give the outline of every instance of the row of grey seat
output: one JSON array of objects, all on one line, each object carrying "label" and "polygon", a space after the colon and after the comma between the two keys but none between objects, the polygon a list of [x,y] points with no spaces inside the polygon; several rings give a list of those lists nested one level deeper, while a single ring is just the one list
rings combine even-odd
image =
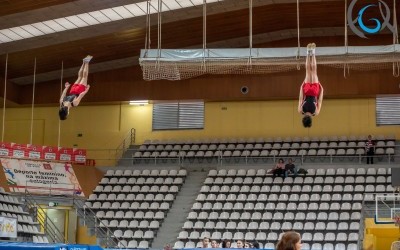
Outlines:
[{"label": "row of grey seat", "polygon": [[394,191],[391,182],[391,170],[386,168],[349,168],[327,169],[322,168],[318,169],[309,169],[306,176],[289,177],[285,178],[279,177],[273,178],[268,175],[268,169],[230,169],[210,170],[196,199],[176,242],[176,247],[186,246],[196,242],[206,236],[216,240],[225,239],[234,239],[257,240],[264,243],[276,243],[282,230],[296,230],[302,233],[303,240],[310,248],[316,244],[334,242],[344,244],[338,245],[338,249],[348,249],[357,246],[358,237],[358,230],[360,226],[362,203],[364,199],[373,200],[376,192]]},{"label": "row of grey seat", "polygon": [[[302,245],[302,250],[357,250],[359,249],[356,243],[335,243],[337,244],[331,243],[315,243],[311,245],[309,243],[303,242]],[[200,241],[187,241],[186,243],[182,241],[176,241],[174,245],[174,249],[181,249],[185,248],[192,249],[197,247],[198,248],[202,248],[202,242]],[[275,243],[268,242],[264,241],[259,241],[260,248],[263,249],[275,249]],[[233,242],[231,247],[236,249],[236,242]],[[222,239],[224,238],[219,238]]]},{"label": "row of grey seat", "polygon": [[[327,168],[307,169],[307,176],[353,176],[358,175],[356,176],[371,175],[373,176],[378,175],[391,175],[391,168],[383,168],[385,167],[375,168],[372,167],[368,168],[360,167],[356,168],[352,167],[345,168],[341,167],[336,169],[334,168]],[[243,177],[266,176],[268,169],[263,168],[255,169],[251,168],[249,169],[245,169],[223,169],[217,170],[213,169],[208,172],[208,177]],[[284,180],[289,180],[288,178]]]},{"label": "row of grey seat", "polygon": [[17,229],[17,235],[29,240],[33,242],[33,236],[41,236],[44,234],[38,230],[39,223],[34,222],[32,218],[28,212],[23,211],[22,205],[17,198],[12,196],[1,187],[0,188],[0,215],[2,216],[15,218],[18,220]]},{"label": "row of grey seat", "polygon": [[[367,136],[363,135],[358,137],[354,135],[348,136],[334,136],[326,137],[328,136],[318,137],[289,137],[281,138],[283,137],[265,138],[261,137],[257,138],[225,138],[221,139],[215,138],[211,139],[181,140],[176,140],[172,139],[166,140],[160,140],[156,139],[152,140],[148,139],[143,142],[142,145],[172,145],[176,144],[180,145],[185,144],[226,144],[230,143],[235,144],[239,143],[241,144],[252,143],[250,144],[259,143],[275,143],[306,142],[337,142],[344,141],[342,142],[353,141],[367,141]],[[395,141],[396,139],[395,135],[377,135],[372,138],[373,140],[378,141]]]},{"label": "row of grey seat", "polygon": [[169,170],[149,169],[142,170],[136,169],[117,169],[108,169],[104,176],[84,205],[94,211],[99,221],[98,226],[103,227],[109,227],[113,232],[114,237],[120,239],[119,246],[131,248],[149,248],[159,228],[162,224],[166,214],[185,180],[187,173],[186,169],[173,169]]},{"label": "row of grey seat", "polygon": [[[348,142],[344,141],[339,142],[310,142],[312,143],[304,142],[300,143],[298,142],[288,143],[290,142],[280,143],[277,142],[273,143],[254,143],[241,144],[243,143],[235,144],[231,143],[227,144],[186,144],[182,145],[178,144],[172,145],[173,144],[164,145],[160,144],[156,145],[142,145],[139,147],[139,151],[207,151],[223,151],[228,150],[232,151],[237,150],[241,151],[246,150],[255,150],[253,149],[261,150],[265,149],[266,150],[277,149],[275,150],[286,149],[288,150],[293,149],[326,149],[345,148],[343,149],[352,148],[356,149],[359,148],[365,148],[365,141],[350,141]],[[380,148],[391,147],[395,147],[395,141],[377,141],[374,146]]]}]

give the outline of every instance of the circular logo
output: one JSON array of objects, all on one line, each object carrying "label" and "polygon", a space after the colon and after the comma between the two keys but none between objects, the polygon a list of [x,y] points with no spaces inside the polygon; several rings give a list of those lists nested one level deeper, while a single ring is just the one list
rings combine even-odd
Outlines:
[{"label": "circular logo", "polygon": [[[347,15],[347,21],[350,28],[356,35],[363,38],[367,38],[365,34],[376,34],[387,27],[394,34],[395,30],[392,24],[390,24],[390,10],[387,4],[383,0],[378,0],[378,4],[370,4],[363,7],[358,11],[357,17],[353,19],[353,11],[356,4],[358,0],[353,0],[350,4],[348,8]],[[378,8],[381,15],[381,19],[375,18],[370,18],[369,20],[375,23],[375,27],[369,27],[364,24],[363,17],[364,13],[371,8]],[[358,23],[359,28],[355,25]]]}]

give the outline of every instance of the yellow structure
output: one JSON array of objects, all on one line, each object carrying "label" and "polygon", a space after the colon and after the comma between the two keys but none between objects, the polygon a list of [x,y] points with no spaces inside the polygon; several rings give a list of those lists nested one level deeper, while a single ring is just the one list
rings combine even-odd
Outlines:
[{"label": "yellow structure", "polygon": [[366,218],[365,221],[365,230],[364,243],[363,250],[390,250],[391,248],[392,242],[399,240],[400,236],[400,228],[392,224],[375,224],[374,219],[372,218]]}]

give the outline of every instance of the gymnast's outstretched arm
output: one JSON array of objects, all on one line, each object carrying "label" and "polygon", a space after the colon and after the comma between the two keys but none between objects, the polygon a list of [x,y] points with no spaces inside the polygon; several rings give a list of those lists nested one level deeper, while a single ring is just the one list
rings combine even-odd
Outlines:
[{"label": "gymnast's outstretched arm", "polygon": [[321,84],[319,82],[320,86],[320,91],[317,102],[317,107],[316,114],[317,116],[320,112],[322,105],[323,98],[324,92],[324,90]]},{"label": "gymnast's outstretched arm", "polygon": [[303,86],[304,82],[300,87],[299,99],[298,106],[298,111],[301,115],[303,113],[302,110],[302,106],[304,98],[303,90]]},{"label": "gymnast's outstretched arm", "polygon": [[60,105],[61,105],[65,97],[70,86],[70,84],[71,83],[67,82],[65,83],[65,87],[60,98]]}]

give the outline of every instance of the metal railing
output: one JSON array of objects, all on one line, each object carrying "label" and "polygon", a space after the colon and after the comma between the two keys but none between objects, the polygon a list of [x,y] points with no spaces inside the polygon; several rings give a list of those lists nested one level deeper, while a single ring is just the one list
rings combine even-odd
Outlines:
[{"label": "metal railing", "polygon": [[130,146],[134,144],[136,140],[136,129],[132,127],[124,138],[120,145],[116,148],[115,153],[116,151],[116,159],[117,159],[121,158],[123,154],[129,147]]},{"label": "metal railing", "polygon": [[[246,165],[269,164],[274,164],[281,158],[285,160],[290,158],[300,165],[314,163],[322,163],[335,164],[346,163],[361,164],[366,162],[367,156],[363,155],[289,155],[261,156],[224,156],[223,151],[221,151],[215,156],[192,156],[162,157],[158,156],[142,157],[134,157],[135,150],[128,150],[132,153],[132,157],[122,158],[118,162],[129,163],[120,165],[131,165],[144,164],[161,165],[171,163],[183,166],[190,164],[212,164],[222,166],[236,164]],[[387,164],[394,164],[400,160],[400,155],[392,154],[373,155],[374,163]]]},{"label": "metal railing", "polygon": [[31,212],[34,216],[34,220],[39,223],[45,235],[47,235],[51,242],[56,243],[63,243],[68,244],[68,240],[66,239],[64,234],[59,230],[55,224],[47,215],[44,211],[42,207],[40,206],[26,188],[23,198],[26,211],[27,210]]},{"label": "metal railing", "polygon": [[85,201],[81,199],[73,198],[73,204],[76,209],[78,216],[83,219],[84,226],[87,226],[88,230],[93,229],[96,237],[100,242],[97,243],[106,248],[125,248],[128,246],[125,246],[120,238],[115,236],[112,230],[105,225],[96,215],[95,212],[85,205]]},{"label": "metal railing", "polygon": [[[35,186],[36,182],[30,180],[26,180],[25,185],[26,186],[9,186],[15,190],[13,191],[18,193],[20,189],[25,193],[27,192],[31,194],[38,195],[46,195],[50,196],[55,195],[62,195],[73,196],[75,195],[77,191],[82,191],[77,189],[75,185],[70,183],[64,183],[60,182],[54,183],[50,181],[47,183],[45,183],[49,186],[45,187],[36,185]],[[38,184],[43,186],[43,183]]]}]

